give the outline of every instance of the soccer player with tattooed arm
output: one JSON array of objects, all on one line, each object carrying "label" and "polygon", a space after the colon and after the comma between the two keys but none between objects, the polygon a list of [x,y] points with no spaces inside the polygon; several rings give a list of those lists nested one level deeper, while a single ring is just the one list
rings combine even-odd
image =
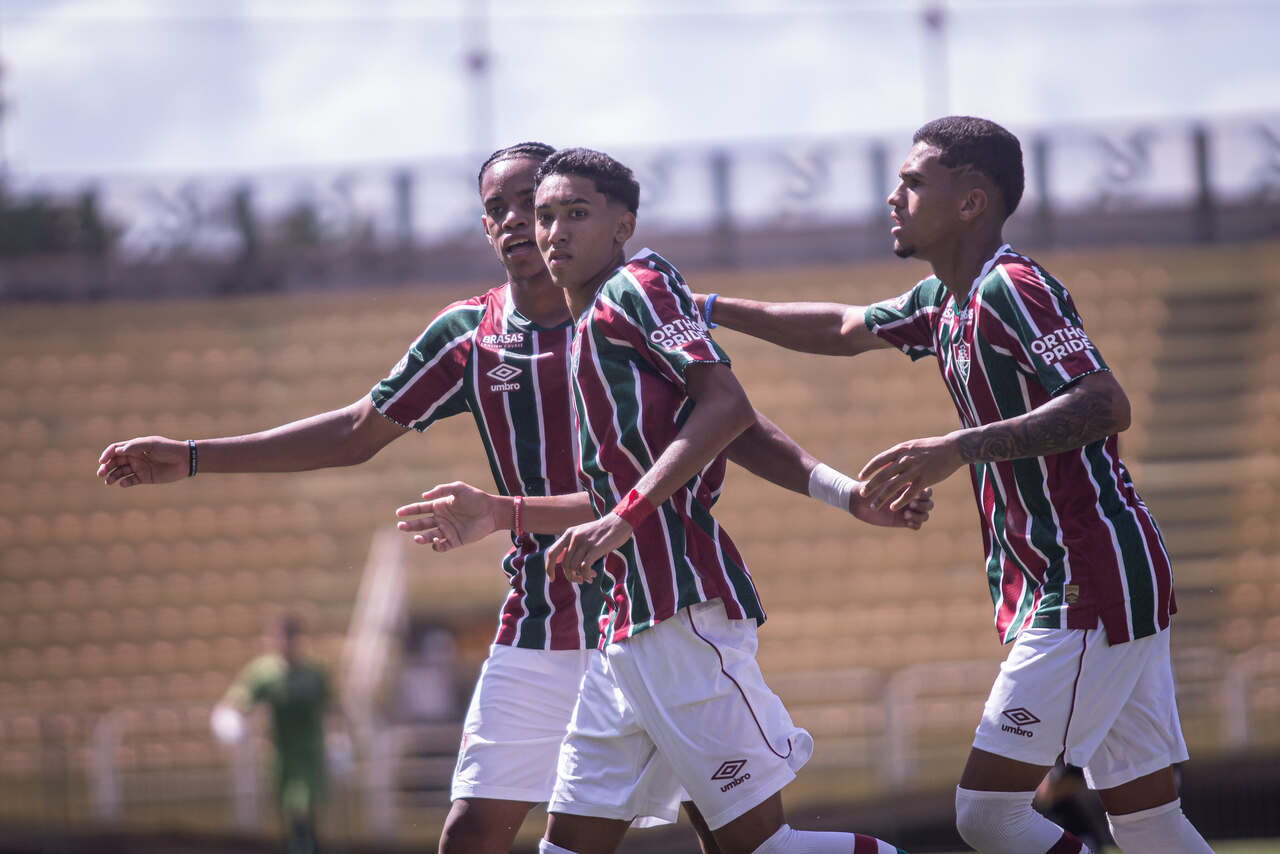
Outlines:
[{"label": "soccer player with tattooed arm", "polygon": [[1126,394],[1089,338],[1068,290],[1039,264],[1012,249],[1002,238],[1003,224],[1021,199],[1024,181],[1020,144],[1005,128],[984,119],[952,116],[932,121],[918,130],[889,202],[894,254],[928,261],[934,273],[900,296],[864,307],[830,303],[770,303],[715,295],[697,296],[709,324],[728,327],[803,353],[852,356],[877,348],[896,348],[915,359],[934,357],[963,425],[951,434],[906,440],[876,455],[862,468],[863,492],[877,506],[902,506],[914,494],[967,466],[982,520],[985,562],[1000,641],[1013,644],[988,698],[956,796],[957,827],[969,845],[986,854],[1077,854],[1085,846],[1031,809],[1034,790],[1057,758],[1084,768],[1089,784],[1098,790],[1116,841],[1127,854],[1198,854],[1211,850],[1182,812],[1172,765],[1188,758],[1178,716],[1169,653],[1170,618],[1175,609],[1170,562],[1156,523],[1117,453],[1117,434],[1130,425]]}]

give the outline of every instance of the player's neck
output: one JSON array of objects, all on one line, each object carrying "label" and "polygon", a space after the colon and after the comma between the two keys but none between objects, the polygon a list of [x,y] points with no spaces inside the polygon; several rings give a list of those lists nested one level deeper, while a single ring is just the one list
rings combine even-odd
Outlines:
[{"label": "player's neck", "polygon": [[518,313],[539,326],[552,327],[559,325],[570,319],[570,315],[564,290],[556,286],[548,272],[544,271],[529,279],[512,278],[511,283],[512,298]]},{"label": "player's neck", "polygon": [[604,282],[608,280],[618,268],[625,264],[625,257],[622,247],[618,247],[616,254],[609,264],[587,280],[582,285],[566,288],[569,308],[573,317],[578,318],[594,301],[594,297]]},{"label": "player's neck", "polygon": [[986,233],[971,234],[959,239],[929,259],[935,275],[959,303],[967,297],[974,281],[987,263],[1004,242],[1001,229],[997,229]]}]

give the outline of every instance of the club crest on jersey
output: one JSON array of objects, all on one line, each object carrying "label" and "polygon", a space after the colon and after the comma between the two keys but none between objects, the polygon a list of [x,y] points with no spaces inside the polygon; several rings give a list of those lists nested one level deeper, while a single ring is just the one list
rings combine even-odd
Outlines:
[{"label": "club crest on jersey", "polygon": [[486,376],[497,381],[488,388],[492,392],[504,392],[520,390],[520,383],[512,381],[522,374],[522,369],[513,365],[504,363],[498,365],[486,372]]},{"label": "club crest on jersey", "polygon": [[961,342],[954,347],[954,364],[963,381],[967,383],[970,373],[970,349],[967,343]]}]

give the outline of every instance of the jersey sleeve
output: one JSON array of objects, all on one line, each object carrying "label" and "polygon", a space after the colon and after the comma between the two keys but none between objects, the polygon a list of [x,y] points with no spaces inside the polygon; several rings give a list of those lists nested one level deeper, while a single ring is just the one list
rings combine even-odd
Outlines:
[{"label": "jersey sleeve", "polygon": [[615,277],[612,288],[607,289],[606,307],[617,312],[617,317],[608,316],[608,321],[618,327],[629,327],[627,337],[643,362],[681,388],[685,388],[685,371],[690,364],[731,364],[728,355],[711,339],[704,321],[686,284],[674,268],[655,254],[635,257],[625,268],[626,275]]},{"label": "jersey sleeve", "polygon": [[1024,262],[1001,264],[998,269],[1000,275],[990,277],[983,285],[982,300],[984,309],[978,318],[984,337],[999,349],[1007,350],[1024,372],[1035,377],[1051,396],[1084,375],[1110,369],[1085,332],[1082,321],[1069,294],[1062,285],[1035,266]]},{"label": "jersey sleeve", "polygon": [[370,395],[375,408],[384,416],[402,426],[424,431],[437,420],[466,411],[468,406],[464,380],[476,329],[484,312],[484,302],[478,297],[450,305],[436,316],[388,375],[371,390]]},{"label": "jersey sleeve", "polygon": [[223,697],[221,701],[243,712],[247,711],[261,699],[262,690],[268,679],[269,659],[263,655],[252,660],[241,669]]},{"label": "jersey sleeve", "polygon": [[943,295],[943,285],[935,280],[927,279],[918,283],[909,291],[895,298],[874,303],[865,309],[864,321],[870,332],[916,360],[936,354],[935,330]]}]

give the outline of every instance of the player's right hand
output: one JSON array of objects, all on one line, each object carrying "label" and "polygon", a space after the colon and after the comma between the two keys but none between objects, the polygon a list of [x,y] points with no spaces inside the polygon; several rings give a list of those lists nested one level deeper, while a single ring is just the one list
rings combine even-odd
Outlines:
[{"label": "player's right hand", "polygon": [[148,436],[110,444],[101,454],[97,474],[109,486],[115,484],[125,488],[143,484],[155,484],[173,482],[188,477],[190,470],[190,451],[186,442],[159,436]]},{"label": "player's right hand", "polygon": [[396,524],[399,530],[412,534],[415,543],[430,544],[435,551],[442,552],[480,539],[496,531],[509,528],[500,518],[501,514],[498,498],[464,482],[454,482],[435,486],[422,494],[423,501],[411,503],[398,508],[395,514],[402,519]]}]

